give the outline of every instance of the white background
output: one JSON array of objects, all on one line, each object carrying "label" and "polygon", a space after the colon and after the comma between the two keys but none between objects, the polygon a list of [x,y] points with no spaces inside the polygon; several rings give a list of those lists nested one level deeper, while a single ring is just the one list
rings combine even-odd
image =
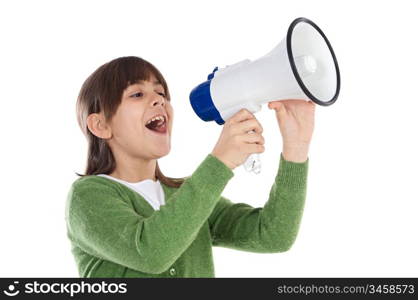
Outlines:
[{"label": "white background", "polygon": [[[204,80],[214,67],[232,64],[246,58],[255,59],[267,53],[283,38],[291,21],[300,16],[310,18],[321,27],[333,45],[341,68],[342,86],[339,99],[331,107],[317,107],[315,130],[309,154],[310,159],[307,200],[297,241],[289,252],[276,254],[260,254],[215,247],[214,254],[216,277],[287,277],[418,276],[417,205],[418,166],[417,125],[418,45],[415,2],[409,0],[395,6],[394,1],[165,1],[92,1],[1,1],[0,8],[1,163],[0,228],[0,277],[78,277],[66,234],[64,210],[67,193],[78,172],[84,172],[87,145],[76,122],[75,101],[82,83],[98,66],[119,56],[136,55],[150,61],[160,69],[169,84],[175,114],[171,153],[160,160],[162,170],[167,176],[178,177],[190,175],[214,146],[221,131],[221,125],[201,121],[193,112],[188,97],[192,88]],[[250,174],[239,168],[222,194],[235,202],[245,202],[255,207],[264,205],[277,171],[282,142],[274,112],[265,107],[256,116],[263,124],[267,150],[262,154],[263,169],[260,175]]]}]

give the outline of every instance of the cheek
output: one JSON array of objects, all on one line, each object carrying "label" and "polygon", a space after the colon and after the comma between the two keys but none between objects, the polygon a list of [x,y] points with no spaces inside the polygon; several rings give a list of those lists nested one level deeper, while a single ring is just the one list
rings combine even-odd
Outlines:
[{"label": "cheek", "polygon": [[166,108],[168,114],[170,118],[170,124],[172,124],[174,116],[174,111],[171,105],[169,103]]},{"label": "cheek", "polygon": [[114,126],[115,132],[118,136],[123,137],[129,138],[133,135],[143,134],[142,122],[142,118],[141,111],[138,109],[126,107],[126,109],[121,110],[116,116]]}]

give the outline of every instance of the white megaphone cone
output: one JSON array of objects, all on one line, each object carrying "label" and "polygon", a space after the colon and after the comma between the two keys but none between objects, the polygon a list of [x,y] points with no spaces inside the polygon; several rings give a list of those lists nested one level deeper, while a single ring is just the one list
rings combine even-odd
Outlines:
[{"label": "white megaphone cone", "polygon": [[[190,98],[191,105],[198,116],[205,121],[211,121],[215,120],[218,124],[222,124],[233,115],[244,108],[254,113],[260,110],[262,104],[272,101],[288,99],[300,99],[311,100],[320,105],[327,106],[333,104],[339,95],[340,85],[340,73],[335,54],[327,38],[318,26],[306,18],[298,18],[291,23],[286,36],[272,51],[254,61],[247,59],[220,69],[216,67],[212,73],[208,75],[208,80],[200,84],[191,91]],[[252,154],[244,165],[247,170],[259,173],[261,165],[257,154]]]}]

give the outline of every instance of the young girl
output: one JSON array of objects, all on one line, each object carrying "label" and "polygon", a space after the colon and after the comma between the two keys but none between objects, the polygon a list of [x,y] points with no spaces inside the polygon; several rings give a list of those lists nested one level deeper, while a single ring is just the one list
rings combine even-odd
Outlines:
[{"label": "young girl", "polygon": [[67,235],[71,242],[73,254],[81,277],[215,277],[212,255],[212,245],[259,253],[275,253],[289,250],[296,238],[303,211],[306,193],[308,165],[308,150],[314,126],[314,103],[301,100],[274,101],[269,103],[269,108],[275,110],[283,140],[283,148],[280,154],[278,170],[266,204],[261,208],[256,208],[244,203],[234,203],[220,194],[234,174],[233,169],[244,163],[250,154],[264,152],[264,142],[261,125],[249,111],[243,109],[227,120],[216,145],[189,177],[178,179],[164,176],[158,165],[158,159],[168,154],[173,123],[173,111],[167,84],[160,72],[150,63],[138,57],[121,57],[104,64],[88,77],[81,89],[77,103],[77,115],[79,124],[89,143],[86,172],[72,184],[67,198],[66,211]]}]

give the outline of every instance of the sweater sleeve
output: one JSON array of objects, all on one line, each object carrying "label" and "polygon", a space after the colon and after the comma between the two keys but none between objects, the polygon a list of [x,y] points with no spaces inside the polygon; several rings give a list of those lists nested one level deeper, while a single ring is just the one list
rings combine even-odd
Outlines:
[{"label": "sweater sleeve", "polygon": [[281,154],[280,158],[279,169],[274,182],[270,191],[269,198],[263,207],[259,207],[255,208],[245,203],[234,203],[222,196],[208,220],[211,232],[213,245],[245,251],[261,253],[270,253],[283,252],[290,249],[296,238],[301,220],[306,196],[307,178],[309,159],[302,163],[286,161]]},{"label": "sweater sleeve", "polygon": [[144,217],[136,213],[130,205],[121,198],[117,191],[106,185],[98,183],[89,184],[72,187],[69,196],[71,198],[67,223],[70,235],[75,243],[83,250],[90,254],[106,260],[111,261],[141,272],[156,274],[162,273],[170,267],[189,246],[194,240],[202,226],[207,220],[220,198],[221,193],[234,174],[225,164],[209,153],[204,160],[198,167],[170,197],[166,203],[157,210],[149,217]]}]

